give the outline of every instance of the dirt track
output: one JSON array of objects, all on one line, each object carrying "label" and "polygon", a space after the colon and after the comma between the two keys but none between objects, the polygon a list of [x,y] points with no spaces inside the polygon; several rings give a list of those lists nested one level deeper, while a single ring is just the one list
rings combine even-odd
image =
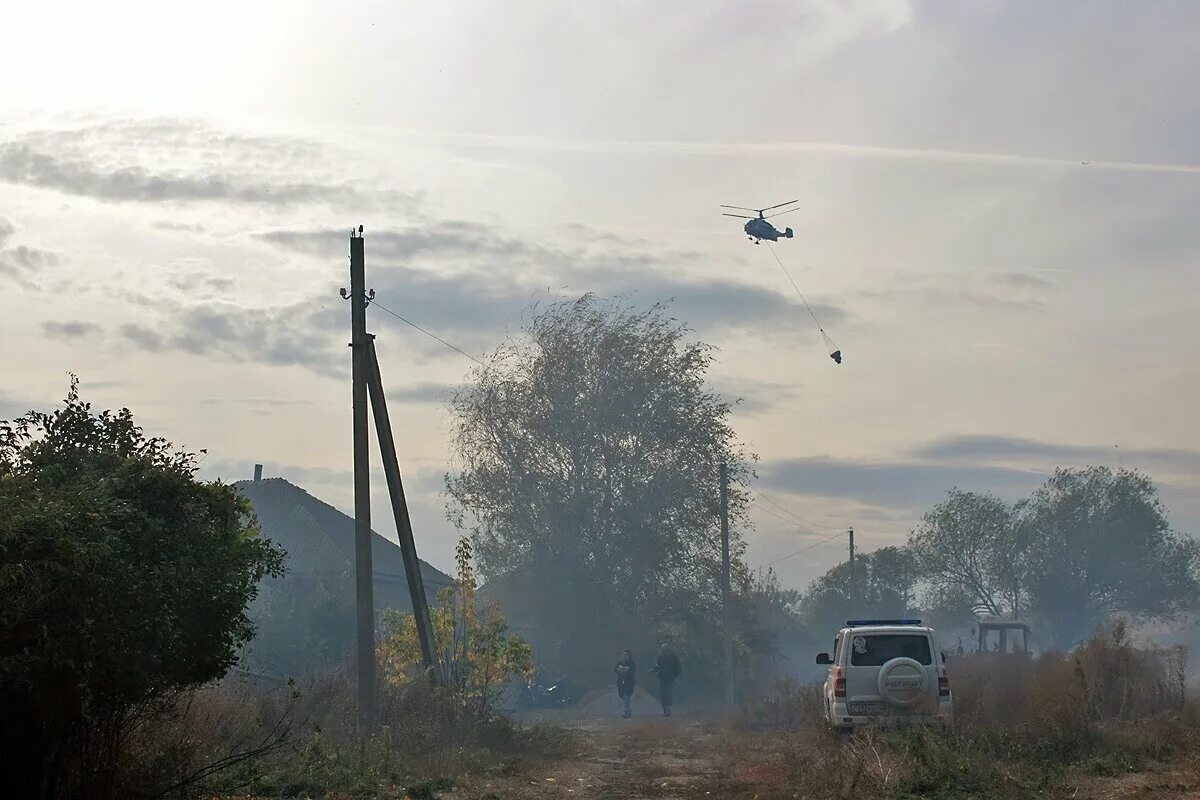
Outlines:
[{"label": "dirt track", "polygon": [[705,791],[701,785],[717,777],[718,756],[711,718],[685,714],[666,719],[659,717],[625,720],[618,716],[585,718],[543,715],[539,720],[570,729],[572,755],[536,765],[530,764],[515,774],[498,776],[474,785],[463,796],[485,796],[489,791],[501,798],[552,798],[575,797],[588,800],[637,800],[643,798],[667,799],[705,797]]},{"label": "dirt track", "polygon": [[[757,797],[753,791],[723,791],[720,787],[730,787],[729,762],[721,756],[722,738],[720,719],[713,715],[682,714],[666,720],[659,716],[624,720],[615,715],[586,717],[549,714],[525,719],[526,723],[539,721],[566,729],[572,739],[568,755],[538,763],[530,763],[474,780],[445,796],[475,800],[539,800],[553,798],[579,798],[583,800],[676,800],[715,797]],[[1125,775],[1112,778],[1082,778],[1064,797],[1081,800],[1200,800],[1200,768],[1184,764],[1170,769]],[[795,797],[805,798],[804,787],[796,787]],[[737,782],[744,788],[745,775]]]}]

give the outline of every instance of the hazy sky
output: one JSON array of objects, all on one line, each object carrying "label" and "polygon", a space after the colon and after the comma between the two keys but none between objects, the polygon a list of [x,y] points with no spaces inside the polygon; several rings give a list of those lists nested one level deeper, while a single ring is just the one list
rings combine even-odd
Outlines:
[{"label": "hazy sky", "polygon": [[[921,512],[953,485],[1019,498],[1058,465],[1140,466],[1158,481],[1177,529],[1200,530],[1200,449],[1195,418],[1200,376],[1195,293],[1200,277],[1200,93],[1199,4],[1188,2],[905,2],[901,0],[761,0],[757,2],[279,2],[43,2],[5,7],[0,59],[0,419],[62,397],[72,370],[97,406],[129,405],[148,430],[207,454],[205,475],[248,478],[255,461],[348,511],[351,497],[346,286],[346,232],[365,224],[369,281],[381,303],[474,353],[492,348],[517,326],[531,299],[629,291],[640,304],[675,297],[675,312],[721,351],[713,382],[725,394],[744,397],[735,426],[761,460],[756,508],[749,560],[757,567],[854,525],[863,549],[899,542]],[[371,313],[422,556],[446,569],[454,544],[438,493],[447,464],[445,395],[472,363],[377,311]],[[768,250],[750,245],[718,204],[767,205],[799,197],[801,210],[785,219],[797,235],[776,249],[846,355],[836,367]],[[845,555],[840,538],[775,565],[785,583],[800,586]],[[392,532],[381,473],[375,487],[375,527]]]}]

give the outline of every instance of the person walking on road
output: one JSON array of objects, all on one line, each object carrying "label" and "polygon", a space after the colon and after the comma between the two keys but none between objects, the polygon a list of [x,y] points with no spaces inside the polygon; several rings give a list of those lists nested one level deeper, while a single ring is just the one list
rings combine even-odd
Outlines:
[{"label": "person walking on road", "polygon": [[658,675],[660,692],[660,699],[664,716],[670,717],[673,703],[673,694],[675,682],[681,673],[681,665],[679,660],[668,643],[663,643],[652,671]]},{"label": "person walking on road", "polygon": [[624,649],[621,654],[614,670],[617,676],[617,690],[623,705],[623,718],[630,719],[632,714],[631,700],[636,687],[636,664],[630,649]]}]

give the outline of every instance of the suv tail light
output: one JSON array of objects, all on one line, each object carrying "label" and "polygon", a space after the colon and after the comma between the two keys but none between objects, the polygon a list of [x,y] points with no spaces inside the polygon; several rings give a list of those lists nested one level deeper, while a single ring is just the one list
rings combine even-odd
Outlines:
[{"label": "suv tail light", "polygon": [[946,697],[950,696],[949,678],[945,675],[940,675],[938,681],[939,697]]},{"label": "suv tail light", "polygon": [[834,674],[834,696],[838,698],[846,698],[846,678],[842,675],[842,671],[841,667],[836,667]]}]

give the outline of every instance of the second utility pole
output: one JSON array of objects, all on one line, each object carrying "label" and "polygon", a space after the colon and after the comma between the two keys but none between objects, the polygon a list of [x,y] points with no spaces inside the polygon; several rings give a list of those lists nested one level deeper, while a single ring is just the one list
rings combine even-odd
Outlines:
[{"label": "second utility pole", "polygon": [[719,471],[720,483],[720,512],[722,547],[722,590],[723,612],[724,660],[726,678],[725,697],[727,705],[733,706],[735,701],[731,608],[731,558],[729,521],[728,517],[729,507],[729,483],[728,468],[726,462],[721,462]]},{"label": "second utility pole", "polygon": [[849,541],[849,568],[850,572],[849,591],[850,616],[854,617],[856,613],[857,588],[856,583],[854,530],[851,526],[848,531]]},{"label": "second utility pole", "polygon": [[352,330],[352,398],[356,595],[357,663],[357,691],[359,722],[364,731],[374,730],[376,717],[376,662],[375,657],[372,547],[369,459],[368,398],[369,339],[366,330],[366,304],[364,239],[352,233],[350,241],[350,295]]}]

